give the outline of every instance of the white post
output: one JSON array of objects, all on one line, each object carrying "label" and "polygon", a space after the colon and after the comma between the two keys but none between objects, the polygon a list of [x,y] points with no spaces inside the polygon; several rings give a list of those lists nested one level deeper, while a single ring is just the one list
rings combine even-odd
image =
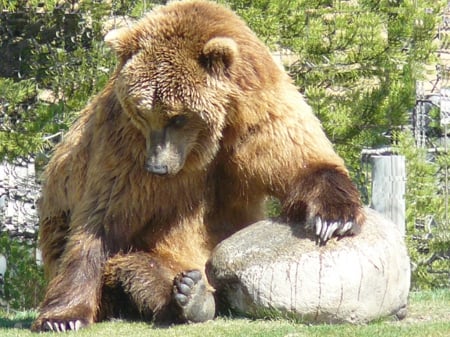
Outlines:
[{"label": "white post", "polygon": [[372,194],[371,207],[392,221],[398,226],[401,233],[405,234],[405,185],[406,179],[405,156],[391,155],[389,156],[372,156]]},{"label": "white post", "polygon": [[7,265],[7,261],[5,256],[1,254],[0,255],[0,276],[4,276],[6,272]]}]

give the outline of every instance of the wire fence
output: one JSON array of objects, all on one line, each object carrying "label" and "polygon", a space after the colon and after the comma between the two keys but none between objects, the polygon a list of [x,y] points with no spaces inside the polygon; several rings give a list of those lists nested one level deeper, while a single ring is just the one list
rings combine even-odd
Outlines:
[{"label": "wire fence", "polygon": [[4,232],[8,233],[10,237],[15,237],[26,240],[36,241],[38,229],[38,217],[36,209],[36,205],[39,195],[40,186],[37,179],[34,162],[34,158],[19,158],[11,163],[0,163],[0,233]]}]

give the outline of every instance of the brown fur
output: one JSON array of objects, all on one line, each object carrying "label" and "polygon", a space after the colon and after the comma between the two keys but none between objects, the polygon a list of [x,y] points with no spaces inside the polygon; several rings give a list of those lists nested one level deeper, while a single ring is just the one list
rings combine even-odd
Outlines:
[{"label": "brown fur", "polygon": [[[160,260],[144,252],[137,252],[129,254],[119,254],[109,261],[105,268],[104,275],[104,284],[102,298],[101,318],[114,317],[121,317],[142,318],[148,320],[154,318],[159,321],[164,321],[172,319],[174,315],[166,310],[174,307],[169,305],[171,301],[172,281],[176,275],[173,271],[164,264],[165,261]],[[153,317],[156,312],[157,317]]]},{"label": "brown fur", "polygon": [[[120,58],[119,65],[104,90],[81,112],[80,117],[57,148],[46,170],[40,207],[41,229],[41,245],[49,286],[33,330],[43,330],[47,322],[64,324],[78,320],[86,325],[118,311],[111,307],[112,290],[119,287],[143,316],[177,316],[171,297],[172,280],[180,272],[193,269],[203,270],[210,252],[216,244],[236,231],[262,218],[264,201],[268,194],[279,198],[284,206],[284,215],[294,222],[318,215],[326,220],[353,220],[360,225],[362,218],[359,197],[349,178],[342,159],[335,153],[318,120],[285,73],[274,63],[268,50],[239,18],[223,7],[205,2],[188,1],[169,5],[156,10],[132,27],[117,31],[105,38]],[[101,312],[102,282],[107,286]],[[105,261],[117,254],[108,263],[102,276]]]}]

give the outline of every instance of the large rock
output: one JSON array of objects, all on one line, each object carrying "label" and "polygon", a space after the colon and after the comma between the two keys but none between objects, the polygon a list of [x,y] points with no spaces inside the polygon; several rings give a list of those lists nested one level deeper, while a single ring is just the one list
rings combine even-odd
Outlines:
[{"label": "large rock", "polygon": [[311,230],[302,225],[292,226],[272,220],[265,220],[248,227],[224,241],[217,247],[208,264],[207,269],[208,278],[217,291],[218,297],[229,309],[254,317],[261,317],[267,315],[268,311],[297,318],[304,322],[319,322],[336,323],[340,322],[363,323],[382,317],[397,314],[401,317],[405,315],[410,283],[410,262],[402,235],[394,224],[374,211],[366,208],[367,220],[360,234],[356,236],[330,240],[325,246],[317,246]]}]

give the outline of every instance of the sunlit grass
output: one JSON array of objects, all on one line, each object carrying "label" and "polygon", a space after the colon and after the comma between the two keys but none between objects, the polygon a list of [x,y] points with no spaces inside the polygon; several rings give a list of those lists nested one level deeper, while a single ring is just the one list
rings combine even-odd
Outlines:
[{"label": "sunlit grass", "polygon": [[[352,325],[348,324],[336,325],[310,325],[300,324],[287,319],[253,320],[238,318],[227,318],[221,317],[213,321],[201,324],[173,326],[166,328],[156,328],[151,324],[143,322],[134,322],[116,321],[99,323],[78,332],[68,332],[66,336],[75,335],[82,337],[92,337],[105,336],[109,337],[136,336],[177,337],[185,336],[194,337],[235,337],[239,336],[252,337],[355,337],[363,336],[396,337],[450,337],[450,290],[434,290],[436,291],[412,292],[410,298],[408,317],[402,321],[387,319],[365,325]],[[8,314],[0,312],[0,337],[14,337],[37,336],[28,330],[36,312],[29,312]]]}]

